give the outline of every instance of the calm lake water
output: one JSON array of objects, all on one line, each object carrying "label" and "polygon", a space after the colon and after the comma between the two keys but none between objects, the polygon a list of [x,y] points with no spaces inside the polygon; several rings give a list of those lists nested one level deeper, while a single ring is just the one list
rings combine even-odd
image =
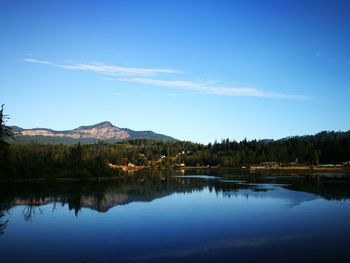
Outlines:
[{"label": "calm lake water", "polygon": [[108,182],[62,183],[34,183],[0,184],[0,262],[182,262],[350,262],[350,175],[295,175],[256,174],[252,175],[230,171],[187,171],[185,172],[141,172]]}]

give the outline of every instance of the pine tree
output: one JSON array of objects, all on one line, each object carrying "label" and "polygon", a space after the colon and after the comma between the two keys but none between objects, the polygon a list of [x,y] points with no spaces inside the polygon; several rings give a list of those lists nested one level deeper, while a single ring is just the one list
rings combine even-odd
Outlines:
[{"label": "pine tree", "polygon": [[6,114],[5,116],[3,112],[4,103],[1,107],[0,114],[0,176],[4,174],[10,173],[9,172],[9,166],[10,168],[9,159],[9,145],[7,141],[9,138],[13,138],[13,133],[12,128],[5,125],[6,120],[9,118]]},{"label": "pine tree", "polygon": [[6,139],[13,138],[13,132],[11,127],[5,125],[6,120],[9,119],[8,115],[3,114],[3,110],[4,104],[2,104],[0,112],[0,149],[2,149],[2,147],[8,144]]}]

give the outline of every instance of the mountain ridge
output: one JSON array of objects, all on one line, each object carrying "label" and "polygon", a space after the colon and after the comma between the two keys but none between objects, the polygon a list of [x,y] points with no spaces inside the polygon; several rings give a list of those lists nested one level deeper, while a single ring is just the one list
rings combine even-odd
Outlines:
[{"label": "mountain ridge", "polygon": [[48,128],[37,128],[27,129],[17,126],[11,126],[15,133],[15,137],[19,142],[32,141],[44,141],[48,143],[61,143],[66,140],[67,143],[82,142],[84,143],[102,141],[116,141],[138,139],[152,139],[168,141],[175,141],[176,139],[167,135],[156,133],[150,130],[141,131],[137,131],[127,128],[122,128],[115,126],[110,121],[105,121],[90,125],[83,125],[71,130],[55,130]]}]

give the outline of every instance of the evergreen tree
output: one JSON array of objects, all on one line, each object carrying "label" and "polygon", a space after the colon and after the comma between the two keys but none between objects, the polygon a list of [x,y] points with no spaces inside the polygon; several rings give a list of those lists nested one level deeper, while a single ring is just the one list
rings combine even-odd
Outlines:
[{"label": "evergreen tree", "polygon": [[11,128],[11,127],[5,125],[6,121],[9,117],[3,113],[3,111],[4,103],[1,107],[0,114],[0,176],[4,174],[8,174],[10,166],[9,161],[9,145],[7,141],[9,138],[13,138],[13,132]]},{"label": "evergreen tree", "polygon": [[3,110],[4,104],[2,104],[0,112],[0,148],[1,150],[3,146],[8,144],[6,139],[13,138],[13,132],[11,127],[5,125],[7,119],[9,119],[8,115],[3,114]]}]

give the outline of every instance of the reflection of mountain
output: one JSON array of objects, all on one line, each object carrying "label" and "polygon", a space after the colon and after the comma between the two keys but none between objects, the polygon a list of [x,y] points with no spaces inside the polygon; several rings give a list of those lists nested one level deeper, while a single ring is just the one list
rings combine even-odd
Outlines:
[{"label": "reflection of mountain", "polygon": [[[106,212],[111,208],[117,205],[125,204],[128,200],[128,195],[121,193],[105,193],[101,200],[92,195],[82,195],[80,198],[80,204],[76,207],[81,207],[90,208],[96,210],[100,212]],[[67,200],[53,197],[47,197],[45,198],[41,198],[34,200],[27,199],[15,198],[13,202],[14,205],[24,205],[29,206],[27,205],[38,206],[45,205],[50,203],[59,202],[65,203]],[[68,202],[69,204],[69,199]]]},{"label": "reflection of mountain", "polygon": [[[223,180],[219,178],[209,180],[205,177],[190,178],[186,177],[173,177],[173,173],[165,175],[143,172],[110,182],[59,183],[34,183],[0,184],[0,211],[19,205],[24,205],[28,207],[25,217],[30,218],[34,208],[45,204],[54,203],[68,204],[69,209],[73,209],[77,214],[81,208],[89,208],[101,212],[105,212],[116,206],[128,204],[132,202],[148,202],[176,193],[190,193],[194,191],[201,191],[208,189],[229,198],[243,195],[248,198],[273,198],[284,199],[293,206],[300,203],[314,200],[320,197],[337,200],[350,198],[350,182],[348,178],[332,178],[316,176],[294,177],[278,177],[270,178],[247,176],[240,177],[240,180]],[[277,185],[282,183],[286,185]]]},{"label": "reflection of mountain", "polygon": [[35,206],[39,206],[57,202],[69,204],[70,209],[74,209],[78,211],[81,208],[89,208],[101,212],[106,212],[110,209],[116,206],[120,205],[124,205],[135,201],[144,202],[152,201],[154,199],[161,197],[156,195],[151,197],[143,196],[136,196],[130,195],[126,193],[112,192],[107,192],[102,195],[104,196],[82,194],[77,201],[72,195],[72,198],[68,197],[69,198],[63,197],[64,198],[56,197],[49,197],[36,199],[20,198],[15,198],[12,203],[14,206],[18,205]]},{"label": "reflection of mountain", "polygon": [[126,180],[112,181],[114,182],[102,183],[95,182],[75,183],[37,184],[38,183],[26,184],[7,185],[7,189],[2,191],[7,193],[0,201],[6,210],[14,206],[20,205],[31,206],[35,207],[51,203],[57,203],[68,204],[69,209],[73,209],[77,212],[82,208],[89,208],[101,212],[105,212],[115,206],[122,205],[137,201],[142,202],[148,202],[172,193],[171,189],[164,187],[164,183],[160,185],[154,184],[150,182],[146,183],[133,182]]}]

